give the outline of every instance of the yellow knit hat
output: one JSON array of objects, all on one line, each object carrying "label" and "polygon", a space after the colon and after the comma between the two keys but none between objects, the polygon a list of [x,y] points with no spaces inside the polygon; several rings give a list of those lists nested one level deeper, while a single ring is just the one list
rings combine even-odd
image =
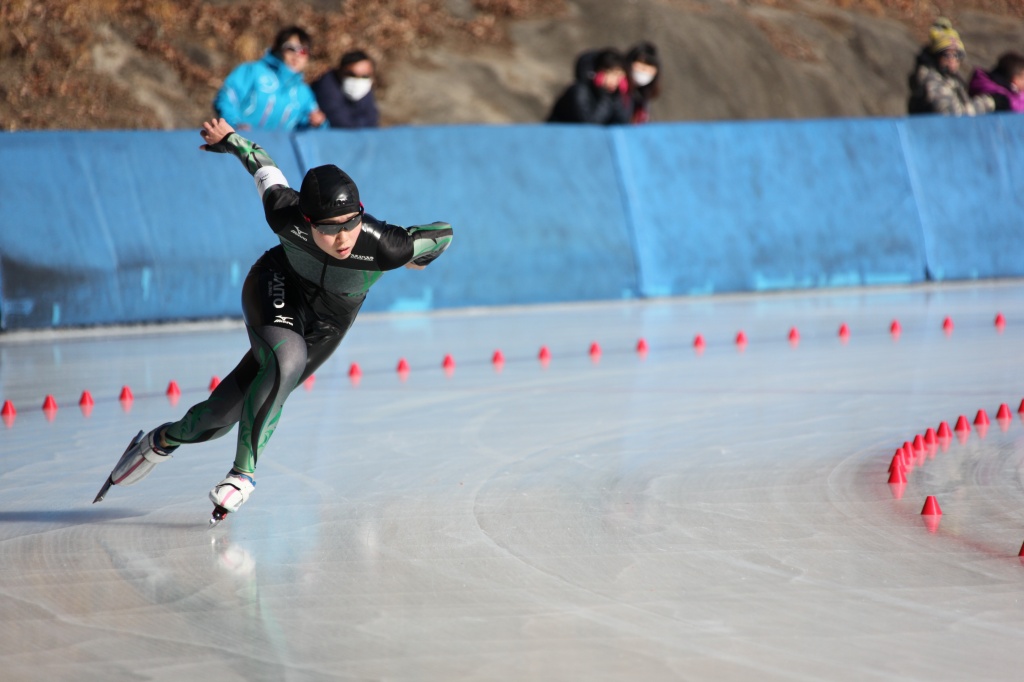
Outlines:
[{"label": "yellow knit hat", "polygon": [[950,20],[944,17],[938,17],[932,25],[929,31],[929,39],[930,37],[929,49],[931,53],[937,55],[949,50],[955,50],[960,53],[962,57],[965,53],[964,45],[960,37],[958,32],[954,29]]}]

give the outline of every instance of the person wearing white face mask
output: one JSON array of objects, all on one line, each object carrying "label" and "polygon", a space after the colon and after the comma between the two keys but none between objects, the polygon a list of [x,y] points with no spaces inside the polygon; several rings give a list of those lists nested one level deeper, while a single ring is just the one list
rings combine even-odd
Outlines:
[{"label": "person wearing white face mask", "polygon": [[633,114],[631,122],[635,124],[648,122],[650,118],[650,101],[660,95],[660,61],[655,47],[652,43],[644,41],[637,44],[630,49],[627,54],[627,62],[629,66],[630,86],[630,91],[633,101]]},{"label": "person wearing white face mask", "polygon": [[354,50],[343,54],[338,68],[327,72],[311,85],[320,108],[326,115],[329,125],[334,128],[367,128],[379,126],[379,114],[373,91],[373,85],[375,77],[375,64],[372,58],[362,50]]}]

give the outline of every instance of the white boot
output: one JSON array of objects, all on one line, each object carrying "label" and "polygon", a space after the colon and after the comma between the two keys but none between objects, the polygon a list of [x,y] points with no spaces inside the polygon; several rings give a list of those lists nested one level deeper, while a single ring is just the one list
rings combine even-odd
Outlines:
[{"label": "white boot", "polygon": [[177,446],[165,447],[160,446],[158,435],[169,423],[156,428],[140,438],[136,437],[122,456],[110,475],[111,482],[115,485],[129,486],[139,482],[148,475],[157,464],[166,460]]},{"label": "white boot", "polygon": [[251,475],[239,472],[232,469],[225,478],[212,489],[209,495],[211,501],[217,506],[222,508],[228,512],[236,512],[247,500],[255,487],[255,482]]}]

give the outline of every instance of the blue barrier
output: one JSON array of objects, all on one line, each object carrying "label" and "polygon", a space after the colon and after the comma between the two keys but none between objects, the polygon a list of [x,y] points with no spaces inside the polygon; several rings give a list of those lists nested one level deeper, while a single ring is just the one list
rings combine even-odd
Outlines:
[{"label": "blue barrier", "polygon": [[357,182],[366,211],[401,226],[443,220],[454,225],[453,247],[443,256],[443,266],[417,273],[415,280],[389,275],[376,284],[367,299],[368,310],[399,310],[622,298],[637,295],[637,280],[629,226],[618,186],[612,147],[605,131],[599,128],[534,125],[498,127],[472,126],[386,129],[379,131],[312,131],[296,136],[299,157],[308,167],[332,162],[345,168]]},{"label": "blue barrier", "polygon": [[[702,293],[1021,276],[1024,233],[1016,226],[1022,201],[1016,180],[1023,176],[1024,117],[998,115],[975,119],[921,118],[678,124],[606,128],[562,125],[470,126],[250,134],[268,150],[294,186],[308,166],[335,162],[354,175],[370,213],[401,225],[444,219],[456,227],[453,247],[436,266],[421,273],[390,273],[371,291],[365,310],[408,310]],[[201,153],[194,131],[169,132],[37,132],[0,135],[0,165],[6,170],[0,198],[0,330],[238,316],[240,285],[251,263],[277,240],[266,226],[251,178],[234,158]]]},{"label": "blue barrier", "polygon": [[929,276],[932,280],[993,278],[1024,276],[1024,231],[1021,227],[1024,203],[1024,120],[1016,114],[1001,114],[975,118],[953,120],[937,117],[924,117],[904,126],[905,157],[913,180],[915,198],[923,226]]},{"label": "blue barrier", "polygon": [[[235,158],[200,152],[195,132],[45,132],[0,136],[0,167],[6,169],[0,204],[0,326],[5,329],[201,318],[240,314],[239,286],[253,260],[278,241],[266,224],[252,179]],[[277,134],[272,145],[285,150],[280,162],[285,171],[300,176],[287,134]]]},{"label": "blue barrier", "polygon": [[895,121],[829,121],[726,123],[711,125],[656,125],[616,131],[626,194],[636,232],[642,294],[648,296],[914,282],[924,279],[925,261],[917,216]]}]

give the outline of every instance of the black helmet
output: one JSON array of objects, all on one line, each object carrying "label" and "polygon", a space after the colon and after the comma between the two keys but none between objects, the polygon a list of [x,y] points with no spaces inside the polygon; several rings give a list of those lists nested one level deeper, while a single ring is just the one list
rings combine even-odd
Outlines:
[{"label": "black helmet", "polygon": [[335,165],[325,165],[310,169],[305,175],[301,185],[299,196],[299,205],[302,212],[310,222],[315,223],[331,218],[360,211],[359,191],[351,177]]}]

